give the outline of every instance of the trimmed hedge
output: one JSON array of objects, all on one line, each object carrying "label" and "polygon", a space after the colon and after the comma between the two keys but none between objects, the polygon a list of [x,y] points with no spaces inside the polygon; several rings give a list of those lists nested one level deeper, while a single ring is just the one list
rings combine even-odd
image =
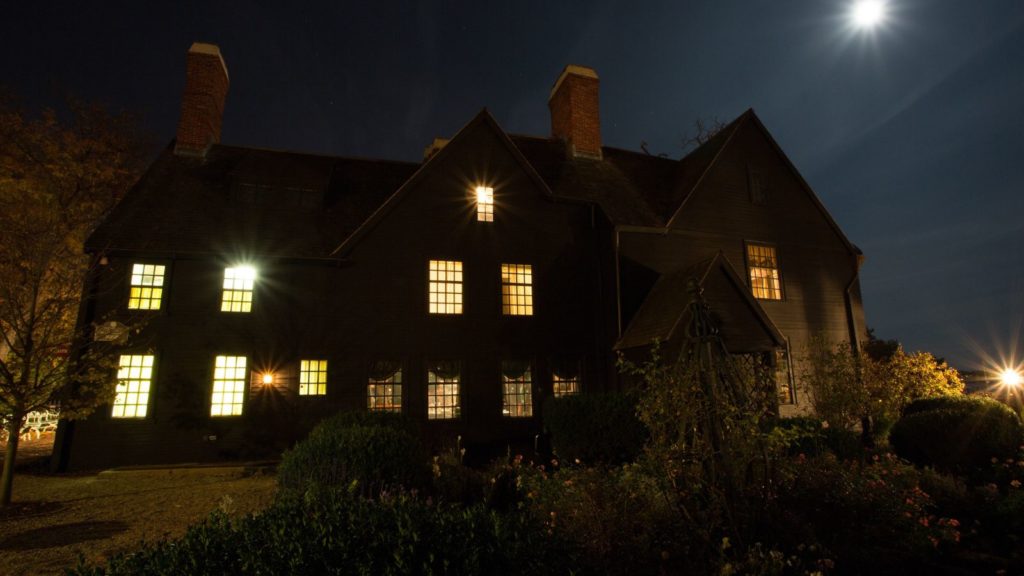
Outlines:
[{"label": "trimmed hedge", "polygon": [[575,554],[525,514],[498,514],[480,505],[465,508],[430,504],[407,497],[389,498],[373,501],[337,493],[303,498],[294,497],[281,500],[265,512],[233,522],[221,514],[214,514],[206,521],[189,529],[183,538],[114,557],[105,567],[78,566],[67,573],[73,576],[113,576],[142,574],[179,575],[272,574],[276,575],[337,574],[499,574],[572,574]]},{"label": "trimmed hedge", "polygon": [[393,415],[371,415],[350,412],[339,414],[320,423],[307,438],[285,453],[278,470],[278,483],[281,491],[302,493],[311,490],[355,490],[367,497],[374,497],[389,489],[421,489],[430,481],[426,454],[418,438],[406,420]]},{"label": "trimmed hedge", "polygon": [[647,429],[636,416],[636,403],[630,396],[616,393],[598,393],[547,399],[543,411],[544,423],[551,435],[552,448],[561,460],[570,462],[578,460],[586,464],[601,463],[611,465],[634,461],[640,454],[648,437]]},{"label": "trimmed hedge", "polygon": [[921,466],[931,466],[939,470],[980,477],[990,468],[992,458],[1003,459],[1015,457],[1024,437],[1024,428],[1020,419],[1012,409],[992,399],[980,397],[945,397],[919,400],[908,405],[903,416],[894,426],[890,434],[890,443],[899,456]]}]

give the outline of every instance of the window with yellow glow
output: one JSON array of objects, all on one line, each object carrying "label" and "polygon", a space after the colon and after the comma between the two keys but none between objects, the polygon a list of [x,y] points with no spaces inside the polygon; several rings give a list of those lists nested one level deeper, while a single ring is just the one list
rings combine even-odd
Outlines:
[{"label": "window with yellow glow", "polygon": [[781,300],[782,295],[778,264],[775,247],[756,244],[747,244],[747,258],[752,292],[756,299]]},{"label": "window with yellow glow", "polygon": [[531,417],[533,413],[532,388],[532,375],[530,363],[512,362],[502,362],[503,411],[503,415],[509,417]]},{"label": "window with yellow glow", "polygon": [[493,222],[494,218],[494,208],[493,187],[476,187],[477,216],[477,220],[483,222]]},{"label": "window with yellow glow", "polygon": [[445,362],[428,369],[428,384],[427,388],[428,410],[427,415],[429,420],[442,419],[452,419],[460,417],[460,399],[459,395],[460,377],[460,370],[457,363]]},{"label": "window with yellow glow", "polygon": [[154,359],[154,355],[120,355],[116,389],[116,396],[113,404],[112,413],[112,418],[144,418],[147,414]]},{"label": "window with yellow glow", "polygon": [[502,292],[502,314],[507,315],[520,315],[529,316],[533,314],[532,266],[525,264],[501,264]]},{"label": "window with yellow glow", "polygon": [[133,267],[130,282],[130,293],[128,303],[128,309],[149,310],[160,310],[165,272],[165,265],[159,265],[136,263]]},{"label": "window with yellow glow", "polygon": [[327,382],[327,360],[300,360],[299,387],[299,395],[325,395]]},{"label": "window with yellow glow", "polygon": [[456,261],[430,260],[428,269],[429,279],[429,292],[428,296],[429,314],[461,314],[463,309],[463,269],[462,262]]},{"label": "window with yellow glow", "polygon": [[552,379],[552,383],[553,393],[555,397],[561,397],[575,395],[579,393],[579,379],[575,376],[564,376],[554,372]]},{"label": "window with yellow glow", "polygon": [[247,358],[242,356],[217,356],[215,362],[211,403],[211,416],[233,416],[242,414],[247,373]]},{"label": "window with yellow glow", "polygon": [[225,269],[223,287],[223,292],[221,312],[241,312],[246,313],[251,312],[252,306],[254,283],[256,275],[255,269],[247,266],[231,267]]},{"label": "window with yellow glow", "polygon": [[367,396],[368,410],[375,411],[402,412],[402,372],[400,363],[378,362],[371,367],[368,383]]}]

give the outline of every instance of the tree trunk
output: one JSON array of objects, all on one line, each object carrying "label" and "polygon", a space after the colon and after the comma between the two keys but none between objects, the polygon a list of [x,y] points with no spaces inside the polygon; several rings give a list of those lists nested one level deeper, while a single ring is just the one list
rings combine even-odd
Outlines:
[{"label": "tree trunk", "polygon": [[14,471],[17,450],[19,446],[21,425],[24,419],[24,414],[19,412],[12,414],[7,426],[8,439],[4,459],[4,463],[2,475],[2,485],[0,485],[0,507],[6,507],[10,505],[12,495]]}]

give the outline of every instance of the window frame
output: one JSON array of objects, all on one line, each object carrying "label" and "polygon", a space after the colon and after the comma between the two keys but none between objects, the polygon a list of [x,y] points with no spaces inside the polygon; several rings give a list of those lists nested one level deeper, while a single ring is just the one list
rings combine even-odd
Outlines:
[{"label": "window frame", "polygon": [[[109,416],[112,420],[123,421],[135,421],[148,419],[151,413],[151,405],[153,398],[153,383],[155,379],[156,367],[156,355],[152,353],[127,353],[118,355],[117,381],[115,388],[115,397],[111,404]],[[129,407],[134,407],[137,411],[140,406],[144,408],[142,415],[116,415],[119,405],[118,400],[123,393],[119,390],[124,382],[141,382],[146,381],[146,404],[134,403],[129,405],[126,401],[119,406],[125,410]],[[130,370],[134,366],[123,366],[122,361],[126,358],[150,358],[148,378],[135,378],[127,377],[122,379],[121,370],[126,368]],[[124,395],[133,394],[127,385]],[[144,370],[148,367],[144,363],[138,367]],[[134,395],[142,394],[142,392],[135,392]]]},{"label": "window frame", "polygon": [[[466,267],[463,260],[450,260],[428,259],[427,276],[426,280],[427,312],[428,316],[462,316],[465,312],[465,281]],[[439,298],[453,294],[453,302],[448,302],[446,297],[443,303]],[[457,274],[458,280],[447,280],[447,274]],[[445,279],[441,280],[441,274],[445,274]],[[443,266],[435,269],[435,264]],[[455,265],[451,270],[448,265]]]},{"label": "window frame", "polygon": [[[374,378],[372,366],[367,372],[366,387],[367,410],[371,412],[378,412],[403,413],[405,406],[404,398],[406,389],[403,378],[404,366],[401,362],[396,362],[398,369],[385,379]],[[389,387],[393,390],[391,394],[375,394],[376,389]],[[382,400],[384,404],[379,404]],[[397,395],[395,389],[397,387]]]},{"label": "window frame", "polygon": [[[330,367],[328,359],[324,358],[307,358],[299,360],[298,367],[298,382],[297,395],[306,398],[319,398],[326,397],[328,393],[329,373]],[[317,381],[313,382],[302,382],[308,373],[317,375]],[[304,386],[311,386],[315,387],[317,391],[313,392],[303,392]],[[304,370],[303,367],[307,367],[312,363],[316,363],[317,370]],[[320,379],[322,375],[322,382]]]},{"label": "window frame", "polygon": [[[251,314],[253,310],[255,299],[255,290],[257,274],[254,267],[243,265],[236,265],[232,266],[224,266],[222,274],[220,312],[228,314]],[[228,270],[240,270],[246,268],[253,269],[252,279],[240,278],[228,278]],[[240,300],[234,298],[228,299],[227,297],[229,293],[233,296],[236,294],[249,294],[248,302],[243,298]],[[239,281],[243,282],[243,288],[228,287],[228,281],[236,282]],[[238,305],[244,308],[247,303],[249,309],[231,309]],[[244,286],[247,280],[251,285],[247,290]],[[229,309],[224,308],[227,305]]]},{"label": "window frame", "polygon": [[[476,221],[486,223],[493,224],[495,217],[495,210],[494,191],[493,187],[480,185],[474,188],[474,197],[476,209]],[[484,191],[482,195],[481,191]]]},{"label": "window frame", "polygon": [[[501,316],[506,317],[531,317],[535,315],[536,307],[534,303],[534,274],[532,264],[512,263],[502,262],[499,266],[501,302]],[[526,276],[527,282],[516,282],[522,276]],[[518,289],[523,288],[522,294]],[[525,272],[521,270],[525,267]]]},{"label": "window frame", "polygon": [[[535,380],[535,362],[525,361],[527,368],[521,375],[525,375],[525,379],[519,378],[508,378],[505,374],[508,365],[516,362],[513,361],[502,361],[500,375],[502,391],[502,417],[515,420],[532,419],[535,415],[535,400],[533,392]],[[525,413],[512,412],[511,408],[525,408]],[[510,399],[521,398],[524,402],[511,404]],[[515,389],[519,387],[525,386],[525,392]]]},{"label": "window frame", "polygon": [[[463,391],[462,386],[463,363],[456,361],[434,361],[427,364],[426,387],[426,413],[428,421],[435,422],[456,421],[462,419],[461,404]],[[433,367],[443,362],[450,362],[458,368],[458,374],[453,382],[436,374]],[[455,397],[455,403],[450,406],[442,404],[439,408],[443,415],[432,415],[432,410],[438,410],[430,405],[432,397],[441,398]],[[431,386],[450,386],[454,384],[455,388],[455,394],[431,394]],[[452,415],[444,417],[443,412],[448,408],[452,408]],[[431,382],[431,376],[449,381],[443,382]]]},{"label": "window frame", "polygon": [[[249,393],[252,376],[252,369],[247,355],[216,354],[214,358],[210,381],[211,385],[209,398],[210,402],[209,418],[227,418],[244,416],[246,400]],[[237,413],[214,413],[214,407],[219,405],[233,407],[236,403],[214,402],[218,382],[223,383],[241,381],[241,390],[220,391],[220,394],[241,394],[241,401],[237,403],[239,409]],[[223,366],[223,370],[242,370],[242,375],[231,378],[217,378],[218,362],[219,358],[232,359],[236,361],[240,358],[244,360],[243,368],[236,366],[231,367]]]},{"label": "window frame", "polygon": [[[785,300],[785,292],[783,278],[783,274],[781,268],[781,260],[779,256],[778,245],[774,243],[757,241],[744,241],[744,258],[746,265],[746,277],[751,295],[758,301],[775,302],[780,302]],[[759,270],[774,270],[775,274],[777,297],[768,296],[766,297],[759,296],[754,284],[754,279],[753,272],[755,268]],[[774,261],[774,268],[762,266],[753,266],[752,261],[751,248],[762,248],[771,250],[771,256]],[[767,288],[769,294],[772,292],[771,287]]]},{"label": "window frame", "polygon": [[[144,261],[130,261],[131,267],[128,272],[128,292],[125,305],[127,310],[134,312],[153,313],[162,311],[164,308],[164,296],[168,289],[169,265],[165,263],[159,263]],[[159,277],[161,282],[158,286],[142,284],[134,284],[134,279],[136,275],[135,270],[135,266],[150,266],[159,267],[163,269],[162,273]],[[143,297],[135,298],[133,294],[136,288],[143,290],[147,288],[151,290],[156,289],[160,290],[160,296],[156,300],[157,307],[132,307],[132,301],[137,300],[142,301]],[[152,302],[154,300],[151,295],[146,301]],[[147,276],[144,272],[139,274],[143,278]]]}]

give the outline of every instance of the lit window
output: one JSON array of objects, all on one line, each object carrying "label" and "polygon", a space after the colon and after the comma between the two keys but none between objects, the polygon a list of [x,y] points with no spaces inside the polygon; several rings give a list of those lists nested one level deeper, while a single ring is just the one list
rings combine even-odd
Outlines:
[{"label": "lit window", "polygon": [[368,409],[372,411],[381,411],[400,412],[402,407],[402,372],[400,363],[394,362],[376,362],[371,367],[369,377],[367,395]]},{"label": "lit window", "polygon": [[483,222],[493,222],[494,216],[494,209],[493,188],[489,187],[476,187],[477,214],[477,220]]},{"label": "lit window", "polygon": [[436,365],[428,370],[428,384],[427,388],[428,404],[428,419],[449,419],[458,418],[460,414],[460,400],[459,395],[460,373],[458,364],[454,362],[443,362]]},{"label": "lit window", "polygon": [[523,362],[502,362],[503,409],[503,415],[510,417],[531,417],[533,413],[531,364]]},{"label": "lit window", "polygon": [[165,272],[165,265],[144,264],[136,263],[133,267],[130,282],[131,286],[128,304],[128,309],[151,310],[160,310]]},{"label": "lit window", "polygon": [[507,315],[522,315],[529,316],[533,314],[532,271],[532,266],[523,264],[501,264],[502,290],[502,314]]},{"label": "lit window", "polygon": [[223,288],[223,294],[221,312],[251,312],[254,284],[256,273],[255,268],[244,266],[242,267],[230,267],[225,269]]},{"label": "lit window", "polygon": [[775,248],[771,246],[747,244],[747,257],[752,291],[755,298],[770,300],[782,300],[782,295],[778,265]]},{"label": "lit window", "polygon": [[325,395],[327,382],[327,360],[300,360],[299,388],[299,395]]},{"label": "lit window", "polygon": [[429,260],[429,313],[434,314],[461,314],[463,307],[463,298],[462,287],[463,275],[462,262],[458,261]]},{"label": "lit window", "polygon": [[212,397],[211,402],[211,416],[230,416],[242,414],[245,387],[247,358],[242,356],[217,356],[215,362]]},{"label": "lit window", "polygon": [[554,373],[552,379],[554,397],[561,397],[575,395],[579,393],[579,380],[577,376],[568,376]]},{"label": "lit window", "polygon": [[112,418],[144,418],[147,413],[154,358],[154,355],[121,355],[119,360],[118,379],[112,413]]}]

